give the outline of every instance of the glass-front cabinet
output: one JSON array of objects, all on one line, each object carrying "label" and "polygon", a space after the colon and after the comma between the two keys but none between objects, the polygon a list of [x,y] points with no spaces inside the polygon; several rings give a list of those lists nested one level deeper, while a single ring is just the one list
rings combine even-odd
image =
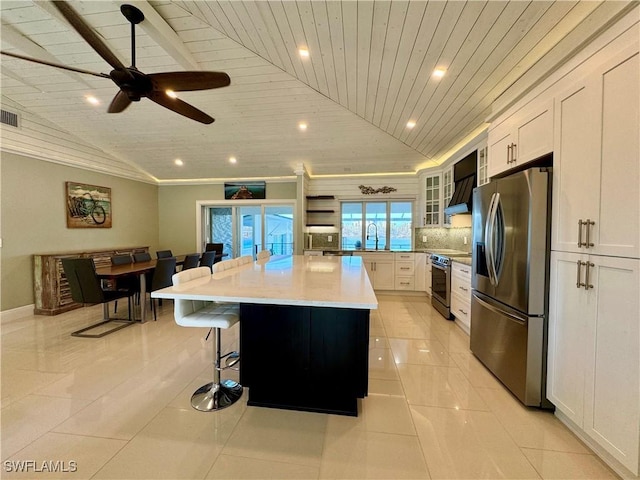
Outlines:
[{"label": "glass-front cabinet", "polygon": [[[454,183],[453,179],[454,175],[453,165],[443,172],[443,204],[442,206],[443,210],[448,206],[450,202],[453,195],[454,189]],[[443,225],[451,225],[451,215],[443,214]]]},{"label": "glass-front cabinet", "polygon": [[424,214],[422,220],[422,226],[439,226],[441,221],[441,177],[442,177],[440,173],[437,174],[425,176],[424,181]]},{"label": "glass-front cabinet", "polygon": [[488,154],[488,148],[486,144],[484,146],[478,149],[478,167],[477,186],[481,186],[489,182],[488,171]]}]

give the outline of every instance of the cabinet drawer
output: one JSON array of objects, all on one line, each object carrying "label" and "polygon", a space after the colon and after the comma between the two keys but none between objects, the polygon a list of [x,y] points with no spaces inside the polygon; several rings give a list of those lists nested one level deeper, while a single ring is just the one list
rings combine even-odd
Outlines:
[{"label": "cabinet drawer", "polygon": [[395,290],[415,290],[414,283],[415,281],[413,276],[395,276]]},{"label": "cabinet drawer", "polygon": [[406,276],[410,276],[414,274],[415,266],[414,262],[404,261],[397,261],[396,259],[395,266],[395,274],[399,276],[405,275]]},{"label": "cabinet drawer", "polygon": [[388,252],[390,253],[380,252],[381,253],[373,252],[354,252],[353,256],[358,256],[362,257],[363,261],[374,262],[379,261],[377,262],[385,261],[394,262],[394,253]]},{"label": "cabinet drawer", "polygon": [[396,252],[395,255],[395,260],[396,262],[403,261],[414,262],[414,253],[410,252]]},{"label": "cabinet drawer", "polygon": [[468,333],[470,329],[471,317],[471,312],[470,301],[463,300],[461,296],[456,294],[452,294],[451,303],[451,312],[466,328]]},{"label": "cabinet drawer", "polygon": [[457,275],[464,278],[471,279],[471,266],[458,262],[454,261],[452,263],[452,274]]},{"label": "cabinet drawer", "polygon": [[470,303],[471,299],[471,288],[469,280],[464,281],[458,276],[452,276],[451,289],[452,295],[457,295],[461,297],[465,301]]}]

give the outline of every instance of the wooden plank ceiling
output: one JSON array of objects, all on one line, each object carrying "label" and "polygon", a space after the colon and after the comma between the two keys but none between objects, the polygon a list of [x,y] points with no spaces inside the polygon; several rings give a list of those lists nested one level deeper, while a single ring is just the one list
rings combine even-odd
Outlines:
[{"label": "wooden plank ceiling", "polygon": [[[197,92],[184,92],[179,97],[216,118],[215,124],[203,125],[180,116],[145,99],[119,114],[106,114],[106,107],[118,89],[111,81],[2,57],[2,95],[4,104],[17,105],[102,150],[117,161],[132,164],[160,183],[177,180],[224,178],[262,178],[290,175],[302,163],[311,175],[407,173],[440,163],[454,146],[483,127],[495,99],[516,98],[573,54],[576,49],[629,7],[630,2],[558,1],[172,1],[132,1],[147,17],[136,30],[137,68],[146,73],[199,69],[228,72],[233,83],[227,88]],[[4,1],[0,4],[2,49],[83,69],[108,73],[110,67],[73,31],[48,2]],[[130,64],[130,26],[119,10],[120,3],[105,1],[72,1],[72,5],[126,65]],[[96,108],[84,100],[89,93],[102,103]],[[432,76],[435,68],[447,69],[443,78]],[[297,51],[304,46],[310,55],[303,59]],[[173,164],[175,157],[184,160],[182,168]],[[415,128],[407,128],[407,121],[415,121]]]}]

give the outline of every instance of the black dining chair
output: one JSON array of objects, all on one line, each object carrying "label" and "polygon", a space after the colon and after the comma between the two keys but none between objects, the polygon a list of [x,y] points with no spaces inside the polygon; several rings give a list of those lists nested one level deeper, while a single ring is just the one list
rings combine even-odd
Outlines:
[{"label": "black dining chair", "polygon": [[198,267],[200,259],[200,254],[196,253],[192,254],[190,254],[186,255],[183,263],[182,270],[185,270],[193,268]]},{"label": "black dining chair", "polygon": [[[151,255],[147,252],[142,252],[138,253],[133,253],[133,259],[134,263],[138,263],[151,261]],[[145,276],[145,280],[147,287],[151,284],[153,272],[148,272],[144,274]]]},{"label": "black dining chair", "polygon": [[134,263],[138,263],[142,262],[149,261],[152,259],[150,254],[147,252],[141,252],[139,253],[134,253],[133,255],[133,259]]},{"label": "black dining chair", "polygon": [[216,263],[221,260],[223,251],[224,249],[224,244],[222,243],[207,243],[205,247],[205,252],[214,251],[217,255],[214,259],[214,263]]},{"label": "black dining chair", "polygon": [[[173,285],[172,281],[172,277],[175,273],[176,267],[176,257],[169,257],[167,258],[162,258],[158,259],[152,277],[149,292],[153,292],[162,288],[168,287]],[[151,305],[154,316],[154,320],[157,320],[156,311],[156,302],[154,298],[151,298]]]},{"label": "black dining chair", "polygon": [[[119,279],[113,284],[114,289],[121,289],[134,290],[138,296],[139,292],[139,283],[134,276],[128,276]],[[110,257],[111,265],[125,265],[134,263],[133,257],[129,254],[117,254]],[[114,308],[114,313],[117,313],[117,309],[118,305],[116,300]]]},{"label": "black dining chair", "polygon": [[[104,289],[97,274],[93,258],[63,258],[62,264],[69,286],[72,298],[75,302],[86,304],[103,304],[105,313],[102,321],[71,333],[72,336],[92,338],[99,338],[109,334],[133,324],[131,313],[132,309],[131,298],[136,292],[132,290],[120,287],[113,290]],[[122,298],[128,298],[129,314],[128,319],[109,318],[108,302]],[[90,330],[111,322],[120,322],[120,325],[97,334],[85,333]]]},{"label": "black dining chair", "polygon": [[210,271],[211,270],[214,263],[215,263],[215,259],[217,254],[215,251],[207,251],[202,254],[199,263],[200,268],[204,266],[209,267]]},{"label": "black dining chair", "polygon": [[173,255],[171,250],[159,250],[161,251],[156,251],[156,254],[158,259],[163,258],[168,258],[173,256]]}]

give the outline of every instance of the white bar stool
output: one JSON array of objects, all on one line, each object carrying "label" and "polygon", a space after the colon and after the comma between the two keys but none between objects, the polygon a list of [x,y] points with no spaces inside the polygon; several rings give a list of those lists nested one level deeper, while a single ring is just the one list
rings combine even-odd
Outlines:
[{"label": "white bar stool", "polygon": [[[214,332],[213,343],[214,363],[213,382],[204,385],[194,392],[191,398],[192,407],[200,411],[211,411],[220,410],[234,404],[242,395],[243,389],[240,384],[232,380],[221,380],[221,371],[228,368],[232,368],[239,360],[238,352],[231,352],[224,355],[221,354],[221,329],[227,329],[239,322],[239,305],[232,303],[218,303],[193,300],[175,299],[174,318],[178,325],[186,327],[202,327],[209,328]],[[174,286],[212,275],[209,267],[199,267],[175,273],[172,278]],[[223,367],[221,365],[222,358],[232,356],[234,361]]]}]

